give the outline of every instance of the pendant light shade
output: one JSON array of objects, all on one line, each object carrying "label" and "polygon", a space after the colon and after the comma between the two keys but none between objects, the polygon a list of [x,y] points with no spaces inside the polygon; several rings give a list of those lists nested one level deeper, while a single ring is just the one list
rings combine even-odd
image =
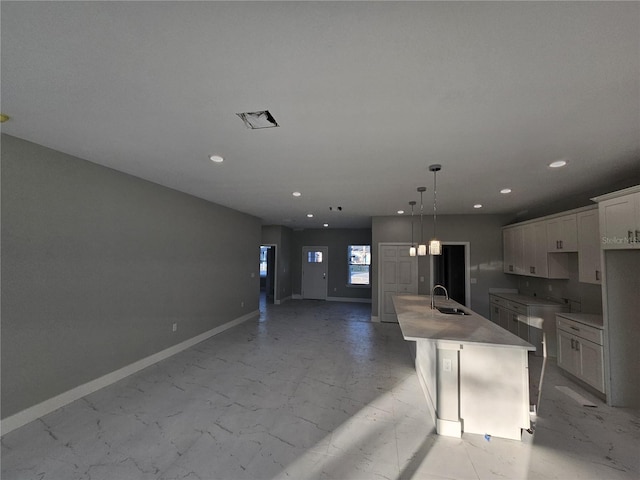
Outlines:
[{"label": "pendant light shade", "polygon": [[433,215],[433,237],[429,244],[429,255],[442,255],[442,249],[441,242],[437,240],[436,233],[436,222],[437,200],[436,191],[437,193],[436,182],[436,175],[438,171],[442,168],[440,164],[434,164],[429,166],[429,171],[433,172],[434,176],[434,192]]},{"label": "pendant light shade", "polygon": [[417,251],[416,247],[414,243],[414,239],[413,235],[414,231],[414,223],[413,219],[414,215],[414,206],[416,205],[416,201],[410,201],[409,204],[411,207],[411,244],[409,252],[410,257],[414,257],[417,255]]},{"label": "pendant light shade", "polygon": [[420,235],[420,244],[418,245],[417,254],[419,256],[425,256],[427,253],[427,247],[423,239],[423,194],[426,190],[426,187],[418,187],[417,190],[420,194],[420,203],[421,201],[420,210],[420,226],[421,230]]}]

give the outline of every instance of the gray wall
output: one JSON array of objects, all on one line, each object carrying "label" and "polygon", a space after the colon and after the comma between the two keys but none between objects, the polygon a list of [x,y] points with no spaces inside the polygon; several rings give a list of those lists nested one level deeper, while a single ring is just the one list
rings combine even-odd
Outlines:
[{"label": "gray wall", "polygon": [[[140,179],[9,136],[2,135],[2,340],[2,414],[3,418],[258,309],[259,295],[259,251],[261,228],[259,219]],[[172,323],[178,322],[178,332],[172,332]]]},{"label": "gray wall", "polygon": [[[439,215],[437,219],[437,238],[445,242],[470,242],[471,278],[477,282],[471,285],[471,308],[481,315],[489,317],[489,288],[516,288],[518,280],[503,273],[502,233],[501,228],[508,220],[510,216],[500,215]],[[372,254],[373,272],[372,303],[372,316],[378,316],[378,243],[411,242],[411,218],[407,216],[383,216],[373,217],[372,227],[373,250]],[[429,294],[430,265],[428,256],[419,258],[418,262],[419,276],[424,277],[425,281],[419,283],[419,294]],[[429,240],[434,227],[430,218],[424,221],[425,242]],[[416,224],[415,236],[419,239],[419,229]]]},{"label": "gray wall", "polygon": [[518,289],[522,294],[552,299],[557,301],[569,303],[571,306],[571,311],[578,312],[598,314],[602,314],[602,291],[600,285],[581,283],[578,280],[578,253],[566,253],[568,260],[569,279],[546,279],[522,276],[515,276],[518,280]]},{"label": "gray wall", "polygon": [[372,236],[371,229],[328,229],[309,229],[293,231],[291,247],[291,258],[293,293],[301,295],[302,263],[302,247],[307,246],[327,246],[329,255],[327,297],[335,297],[357,299],[371,299],[371,287],[353,287],[347,285],[348,277],[348,245],[371,245]]}]

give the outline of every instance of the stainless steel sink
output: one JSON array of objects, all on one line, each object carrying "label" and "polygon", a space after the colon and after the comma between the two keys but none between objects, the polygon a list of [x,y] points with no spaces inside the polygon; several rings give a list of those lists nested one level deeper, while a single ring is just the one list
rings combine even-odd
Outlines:
[{"label": "stainless steel sink", "polygon": [[436,307],[436,309],[440,312],[444,314],[457,315],[470,315],[469,313],[463,310],[456,307],[448,307],[442,306],[440,307]]}]

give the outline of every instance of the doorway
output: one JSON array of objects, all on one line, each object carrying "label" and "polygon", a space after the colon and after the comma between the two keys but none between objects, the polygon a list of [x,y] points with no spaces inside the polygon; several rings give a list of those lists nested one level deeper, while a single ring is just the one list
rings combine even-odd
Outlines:
[{"label": "doorway", "polygon": [[451,299],[470,308],[470,273],[469,242],[458,242],[442,243],[442,255],[435,256],[431,256],[432,286],[439,284],[446,288]]},{"label": "doorway", "polygon": [[324,246],[305,246],[302,250],[302,298],[307,299],[327,300],[327,295],[328,254],[328,247]]},{"label": "doorway", "polygon": [[260,245],[260,285],[261,295],[264,295],[266,302],[271,304],[275,303],[276,282],[276,245]]}]

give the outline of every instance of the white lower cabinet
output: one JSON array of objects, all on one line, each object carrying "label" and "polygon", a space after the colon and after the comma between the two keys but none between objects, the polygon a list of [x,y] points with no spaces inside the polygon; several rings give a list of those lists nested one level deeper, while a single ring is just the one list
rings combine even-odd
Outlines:
[{"label": "white lower cabinet", "polygon": [[536,347],[535,356],[543,356],[543,342],[546,337],[547,356],[556,357],[556,345],[555,314],[567,310],[568,306],[549,301],[517,294],[507,293],[490,294],[491,321],[532,344]]},{"label": "white lower cabinet", "polygon": [[602,329],[592,324],[580,323],[580,315],[574,314],[558,314],[556,317],[558,341],[558,352],[557,363],[560,368],[591,386],[601,393],[605,393],[603,369],[604,357]]}]

